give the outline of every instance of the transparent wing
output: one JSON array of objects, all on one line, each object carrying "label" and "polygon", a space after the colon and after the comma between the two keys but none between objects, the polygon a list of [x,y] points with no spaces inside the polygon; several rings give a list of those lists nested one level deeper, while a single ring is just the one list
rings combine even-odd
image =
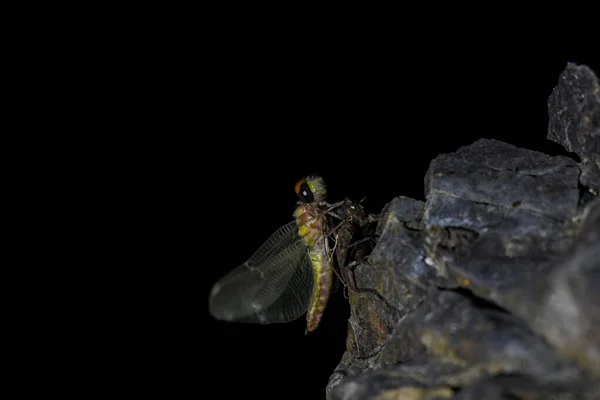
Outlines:
[{"label": "transparent wing", "polygon": [[307,246],[297,233],[297,224],[293,221],[283,226],[273,233],[246,262],[233,270],[218,281],[212,288],[209,303],[209,310],[212,316],[221,320],[264,324],[290,321],[296,319],[306,312],[312,292],[313,280],[312,265],[307,252]]}]

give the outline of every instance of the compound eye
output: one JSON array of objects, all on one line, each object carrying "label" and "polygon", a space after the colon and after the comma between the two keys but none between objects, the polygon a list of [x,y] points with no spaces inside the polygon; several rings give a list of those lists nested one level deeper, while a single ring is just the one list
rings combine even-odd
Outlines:
[{"label": "compound eye", "polygon": [[307,179],[302,179],[296,183],[295,187],[295,191],[301,201],[308,203],[310,203],[314,201],[314,196],[306,180]]}]

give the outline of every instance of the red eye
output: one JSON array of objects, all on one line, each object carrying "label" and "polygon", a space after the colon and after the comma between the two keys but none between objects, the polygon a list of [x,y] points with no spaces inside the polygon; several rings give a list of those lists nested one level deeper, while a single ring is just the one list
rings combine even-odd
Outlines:
[{"label": "red eye", "polygon": [[295,187],[295,191],[298,196],[300,200],[306,203],[310,203],[314,201],[314,196],[305,178],[302,179],[296,183]]},{"label": "red eye", "polygon": [[302,184],[306,182],[306,180],[307,179],[303,178],[296,183],[295,188],[295,192],[298,196],[300,193],[300,192]]}]

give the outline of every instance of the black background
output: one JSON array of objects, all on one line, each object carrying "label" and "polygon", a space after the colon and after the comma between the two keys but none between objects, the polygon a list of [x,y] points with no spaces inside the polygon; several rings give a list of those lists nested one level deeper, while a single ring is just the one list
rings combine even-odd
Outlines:
[{"label": "black background", "polygon": [[[41,104],[45,110],[26,110],[19,122],[27,152],[40,148],[49,159],[35,165],[35,175],[47,179],[50,189],[25,179],[23,185],[40,191],[31,195],[31,212],[51,216],[56,223],[23,226],[34,233],[48,228],[52,251],[62,252],[59,257],[33,246],[48,261],[39,264],[75,292],[75,296],[50,281],[39,305],[49,310],[49,322],[24,314],[39,323],[26,347],[40,344],[57,355],[43,359],[61,377],[52,383],[75,389],[114,391],[113,384],[128,384],[131,392],[167,390],[169,399],[180,392],[203,398],[324,398],[326,384],[344,352],[349,306],[338,291],[330,301],[318,330],[306,336],[304,317],[292,323],[268,326],[216,322],[208,313],[209,291],[217,279],[246,260],[275,229],[290,221],[297,202],[294,184],[309,173],[321,174],[328,185],[328,201],[365,198],[366,210],[375,213],[398,195],[424,200],[423,179],[432,158],[486,137],[553,154],[567,154],[561,146],[547,141],[547,99],[568,61],[588,65],[599,74],[597,21],[587,25],[582,19],[586,9],[578,10],[576,31],[565,27],[561,19],[524,15],[521,31],[510,18],[485,31],[495,13],[478,15],[478,26],[457,20],[432,4],[426,13],[350,10],[325,10],[292,4],[293,9],[223,4],[219,11],[192,6],[168,9],[160,4],[63,13],[67,24],[49,14],[46,26],[30,32],[42,49],[18,45],[29,58],[10,60],[23,63],[24,77],[7,74],[7,80],[24,87],[19,96]],[[74,273],[64,268],[64,257],[76,259]],[[18,157],[9,174],[31,160]],[[68,325],[54,318],[66,310]],[[66,299],[59,307],[52,301],[57,295]],[[68,370],[60,369],[60,360],[72,367]],[[90,262],[75,257],[82,251]],[[11,104],[20,106],[19,98],[10,98]],[[61,227],[74,237],[62,236]],[[27,129],[33,121],[42,126]]]},{"label": "black background", "polygon": [[202,60],[193,64],[197,71],[184,67],[195,83],[187,95],[194,100],[181,110],[185,124],[173,120],[174,128],[182,131],[169,159],[180,173],[174,180],[186,206],[185,230],[192,233],[180,248],[191,255],[185,267],[200,274],[194,282],[182,282],[182,286],[196,284],[199,319],[196,359],[192,360],[205,385],[227,398],[236,396],[324,398],[326,382],[344,353],[349,307],[338,291],[331,300],[319,329],[305,337],[305,318],[288,324],[264,326],[228,323],[214,320],[208,315],[208,297],[211,286],[224,274],[244,261],[274,230],[291,220],[297,199],[293,190],[295,182],[310,173],[322,174],[328,185],[328,201],[365,198],[366,209],[377,214],[386,203],[400,195],[424,200],[423,181],[430,161],[440,153],[451,152],[480,138],[493,138],[554,155],[568,153],[559,145],[545,141],[548,120],[547,100],[567,62],[585,64],[600,72],[591,49],[575,49],[567,43],[541,47],[539,39],[522,43],[519,37],[509,43],[471,40],[467,45],[461,38],[446,39],[442,32],[428,39],[391,31],[349,36],[331,32],[315,34],[309,26],[299,32],[242,24],[235,19],[206,32],[194,49]]}]

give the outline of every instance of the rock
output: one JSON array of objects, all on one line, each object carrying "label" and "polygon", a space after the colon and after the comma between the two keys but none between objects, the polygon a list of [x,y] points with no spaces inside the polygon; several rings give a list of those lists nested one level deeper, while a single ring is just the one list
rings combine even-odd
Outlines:
[{"label": "rock", "polygon": [[361,386],[361,382],[370,387],[374,382],[378,390],[387,391],[387,388],[419,388],[427,391],[470,386],[484,377],[491,377],[501,374],[523,374],[541,384],[564,385],[574,381],[581,381],[584,373],[571,362],[561,359],[545,341],[533,333],[518,318],[497,309],[492,305],[483,306],[479,303],[474,304],[469,296],[451,291],[432,291],[419,307],[400,321],[390,338],[370,364],[371,373],[359,375],[355,380],[347,377],[343,384],[333,388],[330,398],[372,398],[375,393],[367,391],[368,397],[346,397],[348,389],[344,386],[352,382]]},{"label": "rock", "polygon": [[530,377],[522,375],[505,376],[499,375],[489,378],[485,378],[459,391],[452,399],[455,400],[497,400],[516,399],[539,400],[591,400],[600,398],[600,392],[597,386],[580,386],[582,387],[549,384],[541,385],[535,380]]},{"label": "rock", "polygon": [[426,296],[427,281],[434,276],[433,270],[423,262],[423,252],[418,225],[423,209],[423,202],[400,196],[388,204],[382,213],[382,218],[386,223],[380,225],[378,243],[367,262],[360,263],[355,269],[355,277],[358,288],[368,288],[376,291],[378,295],[368,292],[350,291],[349,298],[351,309],[347,342],[347,351],[330,379],[330,386],[343,377],[363,370],[379,351],[401,318],[419,305]]},{"label": "rock", "polygon": [[575,240],[568,251],[551,264],[550,273],[538,279],[534,290],[530,290],[528,300],[522,303],[515,311],[529,323],[536,332],[556,347],[563,356],[576,362],[587,369],[600,380],[600,200],[596,199],[589,205],[584,213],[585,217]]},{"label": "rock", "polygon": [[482,298],[496,303],[509,310],[519,306],[528,290],[519,292],[519,288],[527,288],[550,268],[549,261],[567,249],[575,234],[574,218],[577,214],[579,196],[578,183],[579,169],[575,161],[564,157],[553,157],[493,140],[479,140],[453,154],[442,154],[432,161],[426,177],[426,189],[427,201],[423,219],[423,225],[428,261],[446,281],[439,284],[448,288],[462,287],[469,289]]},{"label": "rock", "polygon": [[483,139],[433,160],[425,177],[426,203],[401,196],[392,200],[380,215],[377,244],[368,258],[353,269],[359,291],[350,291],[351,315],[348,326],[347,350],[326,387],[328,399],[508,399],[600,399],[600,205],[598,179],[600,92],[597,79],[587,67],[568,65],[549,101],[550,120],[549,137],[577,154],[581,163],[564,156],[554,157],[494,140]]},{"label": "rock", "polygon": [[597,196],[600,191],[600,87],[597,76],[586,66],[578,66],[570,62],[559,78],[558,84],[554,89],[548,100],[549,124],[547,138],[564,146],[568,151],[576,153],[581,158],[581,184]]}]

